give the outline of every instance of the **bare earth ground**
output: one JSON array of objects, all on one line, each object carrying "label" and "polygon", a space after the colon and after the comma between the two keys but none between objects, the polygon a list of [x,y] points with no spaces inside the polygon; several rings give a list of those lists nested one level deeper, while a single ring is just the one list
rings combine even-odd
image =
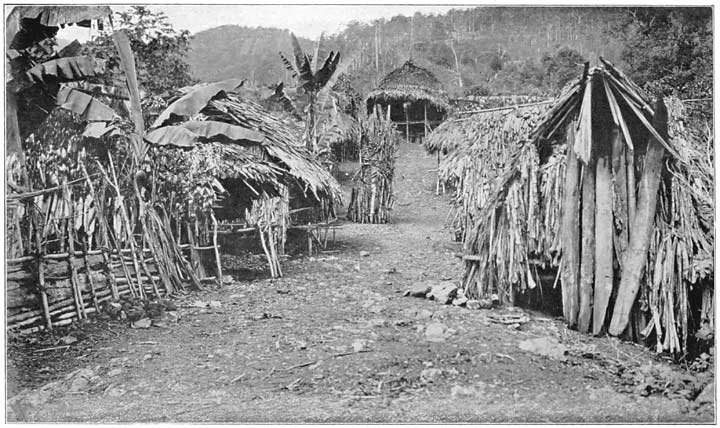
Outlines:
[{"label": "bare earth ground", "polygon": [[[622,374],[649,361],[665,364],[643,348],[613,339],[584,336],[565,329],[561,321],[545,315],[508,309],[472,310],[401,296],[416,281],[460,280],[462,271],[459,260],[452,254],[461,250],[442,226],[448,198],[433,196],[435,162],[418,147],[402,145],[396,180],[397,201],[391,225],[344,224],[337,234],[336,251],[313,257],[290,258],[284,265],[284,279],[239,280],[176,299],[180,319],[164,328],[131,329],[117,322],[94,322],[67,330],[80,340],[69,347],[50,351],[47,336],[13,339],[8,346],[7,397],[16,397],[8,408],[8,420],[70,422],[609,422],[713,422],[713,406],[698,407],[691,401],[654,394],[647,397],[621,391],[634,388],[624,383]],[[554,337],[570,351],[564,361],[521,350],[518,343],[533,337]],[[528,314],[532,320],[518,328],[490,322],[489,315]],[[441,323],[449,330],[443,342],[426,341],[425,328],[430,323]],[[88,369],[78,384],[78,371],[66,381],[62,377],[79,368]],[[208,308],[192,307],[197,300],[219,302]]]}]

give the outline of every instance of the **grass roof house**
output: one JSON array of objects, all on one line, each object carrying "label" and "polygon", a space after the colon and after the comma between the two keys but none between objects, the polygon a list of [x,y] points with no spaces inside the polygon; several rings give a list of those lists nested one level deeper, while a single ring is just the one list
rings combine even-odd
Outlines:
[{"label": "grass roof house", "polygon": [[440,82],[430,71],[415,64],[412,60],[409,60],[399,68],[391,72],[382,79],[377,89],[370,92],[366,98],[366,105],[369,114],[377,105],[386,115],[388,110],[391,119],[405,135],[407,141],[424,139],[430,131],[443,122],[450,108],[448,97]]},{"label": "grass roof house", "polygon": [[502,301],[512,303],[515,295],[538,286],[541,270],[553,269],[561,286],[563,313],[568,325],[583,332],[609,333],[655,344],[658,351],[682,352],[699,339],[698,332],[714,332],[713,307],[714,202],[713,127],[677,100],[658,98],[655,102],[620,71],[601,59],[601,65],[586,70],[581,78],[565,90],[537,126],[521,142],[511,160],[494,181],[485,203],[465,241],[465,288],[468,295],[481,296],[497,293]]}]

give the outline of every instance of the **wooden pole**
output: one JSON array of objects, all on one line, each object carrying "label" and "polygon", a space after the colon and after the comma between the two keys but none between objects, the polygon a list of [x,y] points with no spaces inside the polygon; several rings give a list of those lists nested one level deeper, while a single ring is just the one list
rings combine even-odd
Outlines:
[{"label": "wooden pole", "polygon": [[77,273],[77,269],[74,262],[75,255],[74,240],[74,220],[74,205],[66,181],[63,190],[63,198],[68,207],[69,213],[69,217],[66,221],[67,238],[68,246],[68,264],[72,289],[76,300],[75,301],[78,320],[79,319],[87,318]]},{"label": "wooden pole", "polygon": [[99,310],[97,294],[96,289],[88,256],[88,243],[87,238],[83,238],[81,242],[86,273],[87,278],[90,289],[93,305],[96,310]]},{"label": "wooden pole", "polygon": [[217,277],[221,282],[223,276],[222,272],[222,268],[220,255],[218,241],[217,242],[218,230],[218,223],[216,218],[212,212],[210,213],[213,226],[213,243],[216,265],[216,271]]},{"label": "wooden pole", "polygon": [[41,239],[40,212],[34,209],[35,213],[33,222],[37,255],[37,263],[38,285],[46,326],[49,331],[52,331],[53,327],[50,314],[48,300],[46,292],[46,284],[44,274],[44,263],[43,258],[44,252]]},{"label": "wooden pole", "polygon": [[[647,255],[653,229],[657,203],[657,196],[662,170],[665,150],[661,143],[651,136],[648,142],[643,171],[638,192],[638,201],[632,225],[629,245],[626,255],[617,296],[609,329],[610,334],[616,336],[622,334],[628,324],[631,311],[646,267]],[[662,98],[658,97],[655,108],[655,115],[653,119],[653,126],[664,139],[667,135],[667,127],[668,113]]]},{"label": "wooden pole", "polygon": [[612,185],[614,198],[612,202],[614,221],[613,245],[615,250],[616,257],[621,269],[624,262],[625,251],[627,250],[629,235],[629,211],[627,169],[625,143],[622,132],[616,127],[611,132],[612,146]]},{"label": "wooden pole", "polygon": [[583,165],[582,200],[582,210],[581,217],[582,225],[580,277],[579,293],[580,295],[580,302],[578,318],[578,331],[586,334],[589,330],[592,313],[591,305],[593,298],[593,292],[595,256],[595,162],[591,159],[589,164]]},{"label": "wooden pole", "polygon": [[612,175],[610,169],[609,152],[599,157],[596,168],[595,191],[595,275],[593,309],[593,334],[599,334],[604,324],[607,308],[613,287],[613,232],[612,195]]},{"label": "wooden pole", "polygon": [[561,240],[562,245],[561,283],[562,291],[563,311],[564,317],[569,327],[576,327],[578,314],[579,293],[580,235],[579,212],[580,208],[580,184],[579,180],[580,164],[578,159],[573,150],[575,135],[575,123],[571,122],[567,128],[566,161],[566,167],[565,190],[563,195]]},{"label": "wooden pole", "polygon": [[406,142],[409,143],[410,143],[409,134],[409,116],[408,109],[407,105],[403,105],[404,109],[406,122]]}]

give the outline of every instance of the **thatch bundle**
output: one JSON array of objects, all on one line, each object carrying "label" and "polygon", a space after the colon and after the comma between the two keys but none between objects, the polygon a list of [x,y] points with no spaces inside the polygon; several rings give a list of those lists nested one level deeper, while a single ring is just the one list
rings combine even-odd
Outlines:
[{"label": "thatch bundle", "polygon": [[363,223],[386,223],[394,202],[393,185],[396,155],[399,141],[399,137],[392,122],[376,110],[373,114],[361,119],[360,168],[353,180],[355,184],[351,192],[351,197],[348,207],[347,218],[353,221]]},{"label": "thatch bundle", "polygon": [[505,169],[523,137],[536,125],[542,114],[547,108],[545,104],[520,107],[510,107],[478,113],[471,116],[448,120],[431,133],[424,143],[428,152],[441,154],[438,169],[438,179],[441,185],[447,185],[456,188],[452,207],[448,215],[448,226],[453,227],[459,236],[464,236],[465,231],[471,229],[478,210],[485,205],[489,184],[499,173]]},{"label": "thatch bundle", "polygon": [[691,307],[690,293],[702,293],[703,306],[711,304],[714,249],[712,127],[701,119],[695,120],[678,100],[669,99],[652,107],[646,95],[609,63],[603,62],[565,91],[532,134],[525,139],[505,170],[493,182],[490,194],[465,242],[465,289],[470,296],[496,292],[503,301],[512,303],[515,293],[537,286],[540,269],[556,268],[563,293],[563,309],[567,324],[580,330],[649,339],[654,338],[658,349],[674,352],[686,349],[690,333],[699,328],[698,316],[708,317],[708,308]]}]

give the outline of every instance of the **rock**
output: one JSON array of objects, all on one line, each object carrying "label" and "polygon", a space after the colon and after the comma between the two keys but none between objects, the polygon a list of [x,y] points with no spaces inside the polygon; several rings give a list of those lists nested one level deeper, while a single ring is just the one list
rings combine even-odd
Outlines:
[{"label": "rock", "polygon": [[446,338],[447,327],[441,323],[431,323],[426,326],[425,332],[425,340],[432,342],[444,342]]},{"label": "rock", "polygon": [[131,328],[138,329],[143,329],[148,328],[152,325],[152,321],[148,318],[144,318],[131,323]]},{"label": "rock", "polygon": [[443,374],[443,370],[436,368],[428,368],[421,371],[420,378],[421,382],[426,383],[432,383]]},{"label": "rock", "polygon": [[70,374],[65,378],[68,382],[68,392],[78,392],[82,391],[87,388],[90,383],[90,379],[96,374],[90,369],[80,369]]},{"label": "rock", "polygon": [[220,308],[222,305],[223,304],[219,301],[210,301],[209,303],[209,307],[212,308]]},{"label": "rock", "polygon": [[368,328],[373,328],[382,327],[388,324],[388,320],[384,318],[376,318],[368,321],[368,325],[367,323]]},{"label": "rock", "polygon": [[433,314],[433,312],[427,309],[422,309],[418,311],[417,312],[415,316],[415,320],[423,320],[432,318]]},{"label": "rock", "polygon": [[458,385],[454,385],[451,389],[451,393],[452,397],[461,398],[473,398],[478,396],[478,392],[476,388],[472,386],[465,387]]},{"label": "rock", "polygon": [[119,397],[127,393],[128,392],[119,386],[115,385],[116,386],[112,386],[106,390],[104,394],[113,397]]},{"label": "rock", "polygon": [[119,375],[122,374],[123,370],[120,368],[116,368],[111,370],[105,375],[108,377],[114,377]]},{"label": "rock", "polygon": [[436,285],[432,286],[431,291],[427,295],[428,299],[437,301],[442,304],[448,304],[452,302],[457,293],[458,289],[457,285],[453,282],[449,281],[443,281]]},{"label": "rock", "polygon": [[234,278],[230,275],[223,275],[221,280],[223,284],[229,284],[233,282],[234,282]]},{"label": "rock", "polygon": [[467,301],[466,306],[469,309],[477,310],[478,309],[489,309],[493,308],[493,301],[490,299],[471,299]]},{"label": "rock", "polygon": [[429,284],[425,283],[419,283],[421,284],[416,284],[412,286],[409,290],[405,292],[404,296],[408,296],[420,298],[425,298],[432,288]]},{"label": "rock", "polygon": [[65,345],[69,345],[74,343],[78,341],[79,340],[75,337],[70,335],[59,338],[61,343],[62,342]]},{"label": "rock", "polygon": [[359,253],[361,257],[367,257],[371,254],[369,252],[365,251],[360,251],[360,253]]},{"label": "rock", "polygon": [[367,341],[362,339],[357,339],[352,343],[352,347],[355,352],[360,352],[363,350],[367,348]]},{"label": "rock", "polygon": [[164,307],[166,311],[177,311],[177,307],[175,303],[173,301],[165,299],[162,299],[160,302]]},{"label": "rock", "polygon": [[695,402],[697,404],[714,404],[715,400],[714,382],[711,382],[703,388],[702,392],[696,397]]},{"label": "rock", "polygon": [[519,345],[520,349],[537,354],[562,361],[567,360],[567,348],[562,344],[557,341],[557,339],[550,337],[541,337],[539,338],[535,338],[522,341]]}]

